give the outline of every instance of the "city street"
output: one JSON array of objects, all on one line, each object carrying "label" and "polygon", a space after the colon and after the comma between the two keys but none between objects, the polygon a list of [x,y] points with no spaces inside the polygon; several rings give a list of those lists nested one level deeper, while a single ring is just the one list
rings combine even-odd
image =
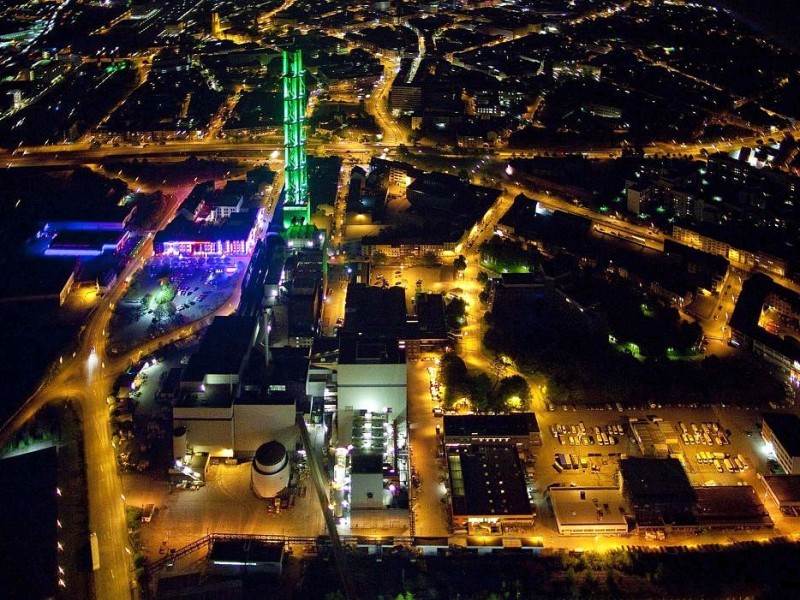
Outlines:
[{"label": "city street", "polygon": [[383,131],[382,144],[388,146],[395,146],[407,143],[405,134],[395,121],[388,108],[388,96],[399,69],[399,61],[390,59],[383,59],[382,63],[384,68],[383,80],[373,90],[366,102],[367,111],[374,116]]},{"label": "city street", "polygon": [[[152,254],[152,238],[148,238],[118,277],[117,283],[98,301],[81,334],[75,356],[65,361],[56,375],[42,385],[0,430],[0,446],[5,445],[13,433],[21,427],[44,405],[69,399],[75,404],[83,423],[84,452],[87,471],[90,530],[97,534],[101,567],[94,573],[95,593],[97,598],[128,598],[135,583],[132,564],[133,548],[128,537],[124,507],[126,503],[117,466],[116,452],[111,443],[111,431],[106,400],[118,375],[141,357],[170,342],[195,333],[205,322],[192,323],[141,345],[128,353],[109,358],[107,344],[112,307],[120,300],[125,291],[124,282],[140,270]],[[177,196],[166,209],[157,227],[161,229],[172,219],[183,198]],[[217,310],[215,314],[230,314],[238,303],[238,286],[231,299]]]},{"label": "city street", "polygon": [[[408,413],[410,432],[411,460],[414,474],[418,477],[419,485],[411,486],[414,527],[414,535],[424,537],[443,537],[449,534],[446,513],[447,507],[441,502],[447,490],[439,478],[446,477],[446,472],[442,458],[437,458],[440,443],[436,433],[436,427],[442,425],[442,419],[433,416],[433,402],[431,397],[428,368],[434,365],[433,360],[419,360],[408,364]],[[426,354],[424,358],[432,359],[434,354]]]}]

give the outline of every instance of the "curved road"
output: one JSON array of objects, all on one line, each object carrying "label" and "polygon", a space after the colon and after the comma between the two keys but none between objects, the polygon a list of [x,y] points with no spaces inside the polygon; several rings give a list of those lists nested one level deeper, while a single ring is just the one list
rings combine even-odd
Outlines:
[{"label": "curved road", "polygon": [[[165,344],[196,332],[205,323],[196,322],[138,346],[126,355],[110,359],[106,355],[107,333],[113,308],[125,292],[124,281],[141,268],[152,253],[152,241],[149,237],[138,254],[121,273],[116,284],[96,306],[79,337],[78,347],[73,358],[64,362],[60,371],[42,385],[0,429],[0,446],[5,445],[16,431],[46,404],[72,399],[81,415],[88,486],[90,530],[97,533],[100,555],[100,569],[94,573],[95,597],[101,599],[121,599],[130,597],[134,582],[132,572],[132,549],[129,545],[125,513],[125,504],[112,441],[106,400],[118,375],[125,370],[139,353],[148,353]],[[182,199],[176,197],[159,224],[160,229],[172,218]],[[233,297],[214,314],[231,313],[237,301],[238,286]]]}]

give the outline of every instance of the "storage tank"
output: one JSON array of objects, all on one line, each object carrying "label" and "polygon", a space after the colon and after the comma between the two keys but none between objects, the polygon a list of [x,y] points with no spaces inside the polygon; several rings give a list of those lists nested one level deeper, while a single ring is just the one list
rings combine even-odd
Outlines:
[{"label": "storage tank", "polygon": [[174,429],[173,434],[172,446],[173,448],[173,458],[176,460],[183,459],[187,451],[187,430],[185,426],[180,426]]},{"label": "storage tank", "polygon": [[251,476],[252,489],[257,496],[263,498],[273,498],[288,486],[291,470],[289,463],[289,458],[285,448],[280,442],[273,440],[259,446],[252,463]]}]

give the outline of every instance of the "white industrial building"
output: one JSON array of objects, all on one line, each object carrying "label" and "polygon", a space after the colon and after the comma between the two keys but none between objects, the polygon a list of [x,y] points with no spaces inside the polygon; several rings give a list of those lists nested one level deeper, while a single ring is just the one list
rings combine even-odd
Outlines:
[{"label": "white industrial building", "polygon": [[359,337],[351,337],[341,341],[337,373],[337,388],[338,392],[337,407],[339,411],[350,410],[363,410],[375,413],[389,412],[396,418],[405,418],[407,399],[407,366],[404,353],[396,340],[363,339]]},{"label": "white industrial building", "polygon": [[355,454],[351,459],[350,473],[351,479],[349,501],[351,509],[355,510],[362,509],[385,509],[390,499],[385,488],[383,470],[383,460],[380,454]]},{"label": "white industrial building", "polygon": [[559,535],[622,535],[629,531],[629,511],[620,489],[616,487],[590,487],[586,488],[554,487],[549,490]]},{"label": "white industrial building", "polygon": [[294,398],[280,385],[272,385],[263,349],[258,347],[260,339],[260,321],[255,317],[228,316],[215,318],[208,330],[197,353],[192,356],[182,377],[179,395],[173,406],[173,429],[186,429],[185,445],[193,452],[205,452],[214,457],[252,457],[260,446],[270,440],[277,440],[287,448],[294,448],[296,409]]}]

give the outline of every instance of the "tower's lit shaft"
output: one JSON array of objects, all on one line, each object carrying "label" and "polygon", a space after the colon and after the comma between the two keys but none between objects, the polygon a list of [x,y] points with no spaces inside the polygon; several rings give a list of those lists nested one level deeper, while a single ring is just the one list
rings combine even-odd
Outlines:
[{"label": "tower's lit shaft", "polygon": [[287,229],[293,224],[310,224],[310,208],[308,194],[307,162],[305,148],[306,137],[305,128],[306,93],[301,50],[283,51],[283,66],[284,134],[285,173],[284,225]]}]

